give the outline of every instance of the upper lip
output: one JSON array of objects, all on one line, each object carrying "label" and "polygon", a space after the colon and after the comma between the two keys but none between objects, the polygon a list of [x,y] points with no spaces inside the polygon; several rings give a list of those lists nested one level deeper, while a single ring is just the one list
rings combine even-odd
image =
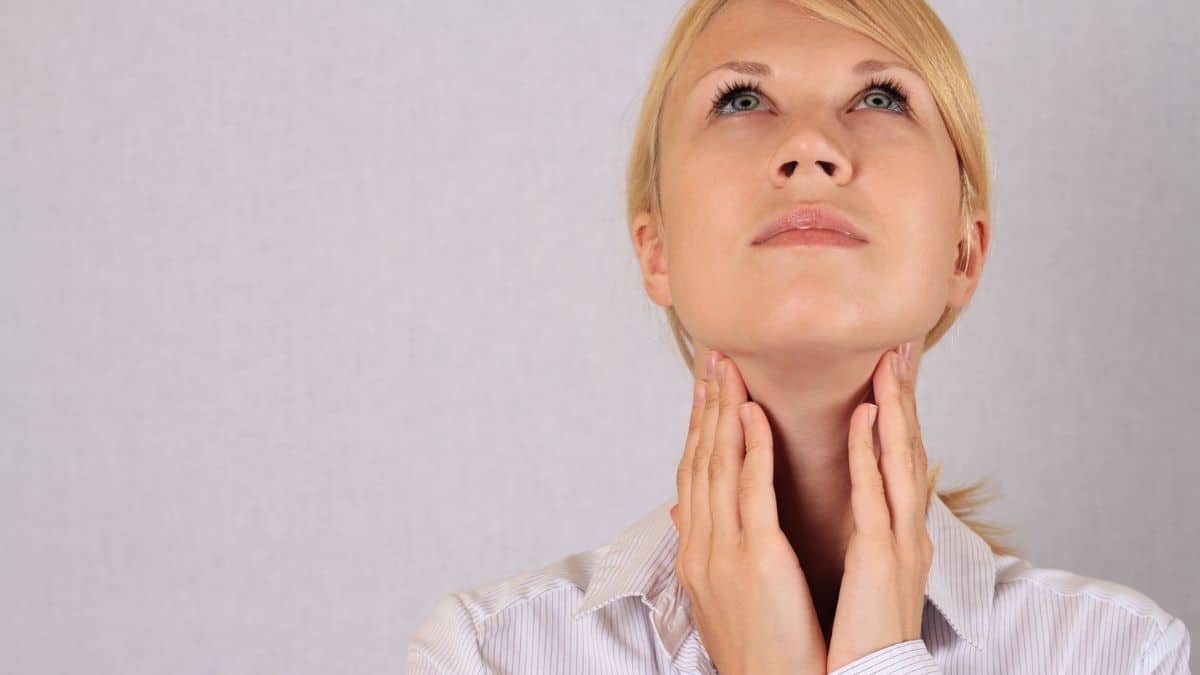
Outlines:
[{"label": "upper lip", "polygon": [[784,231],[795,229],[822,229],[836,231],[865,242],[869,240],[854,223],[835,208],[824,204],[809,203],[796,206],[765,224],[759,231],[751,244],[758,244]]}]

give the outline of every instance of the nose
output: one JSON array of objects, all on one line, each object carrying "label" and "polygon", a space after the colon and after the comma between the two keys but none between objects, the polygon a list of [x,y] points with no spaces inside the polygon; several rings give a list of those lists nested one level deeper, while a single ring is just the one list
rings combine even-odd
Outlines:
[{"label": "nose", "polygon": [[[827,176],[834,176],[839,170],[837,164],[832,161],[826,160],[816,160],[816,164],[822,169]],[[791,160],[783,164],[780,169],[780,173],[785,177],[789,177],[794,173],[799,162],[796,160]]]},{"label": "nose", "polygon": [[833,121],[810,120],[802,121],[790,127],[772,158],[773,180],[779,188],[798,181],[827,180],[832,179],[834,183],[845,184],[852,176],[852,167],[847,153],[843,151],[840,141],[833,129]]}]

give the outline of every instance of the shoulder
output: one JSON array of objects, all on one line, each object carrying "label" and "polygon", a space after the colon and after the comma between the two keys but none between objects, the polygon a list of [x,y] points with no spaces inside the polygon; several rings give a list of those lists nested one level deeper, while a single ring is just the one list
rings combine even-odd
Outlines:
[{"label": "shoulder", "polygon": [[[480,649],[496,633],[502,634],[517,625],[526,636],[534,629],[545,631],[556,626],[569,631],[571,613],[583,595],[600,559],[610,544],[599,548],[571,553],[539,567],[470,588],[453,591],[440,597],[410,639],[407,657],[413,672],[477,672],[481,660]],[[428,670],[418,669],[417,662],[428,666]]]},{"label": "shoulder", "polygon": [[1141,661],[1148,672],[1176,672],[1172,670],[1156,670],[1154,663],[1162,664],[1172,659],[1186,663],[1190,644],[1188,629],[1178,617],[1174,616],[1148,596],[1130,586],[1061,569],[1038,567],[1026,560],[1008,555],[997,555],[994,615],[1001,621],[994,625],[998,630],[1025,636],[1034,631],[1049,631],[1058,648],[1070,650],[1077,648],[1107,651],[1115,655],[1126,655],[1132,663]]},{"label": "shoulder", "polygon": [[491,625],[503,622],[508,615],[520,613],[533,605],[548,605],[555,609],[569,614],[588,586],[599,561],[611,545],[607,545],[599,548],[571,553],[537,568],[521,572],[515,575],[472,588],[451,593],[464,607],[481,633],[487,631]]},{"label": "shoulder", "polygon": [[996,597],[1015,601],[1015,605],[1053,603],[1070,610],[1069,613],[1080,617],[1101,616],[1131,624],[1143,625],[1149,631],[1164,632],[1175,618],[1148,596],[1128,586],[1112,581],[1087,576],[1063,569],[1038,567],[1026,560],[1010,556],[997,556]]}]

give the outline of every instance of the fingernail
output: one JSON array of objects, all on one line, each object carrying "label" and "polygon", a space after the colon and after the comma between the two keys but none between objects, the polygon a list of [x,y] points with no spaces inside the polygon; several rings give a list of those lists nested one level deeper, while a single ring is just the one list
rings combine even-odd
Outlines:
[{"label": "fingernail", "polygon": [[873,404],[869,407],[868,418],[868,426],[871,427],[874,425],[878,410],[878,406]]},{"label": "fingernail", "polygon": [[900,371],[902,359],[899,348],[892,350],[896,353],[888,356],[891,362],[892,370],[895,377],[900,378],[902,377],[901,370]]},{"label": "fingernail", "polygon": [[722,360],[718,365],[718,381],[723,384],[726,372],[726,361]]}]

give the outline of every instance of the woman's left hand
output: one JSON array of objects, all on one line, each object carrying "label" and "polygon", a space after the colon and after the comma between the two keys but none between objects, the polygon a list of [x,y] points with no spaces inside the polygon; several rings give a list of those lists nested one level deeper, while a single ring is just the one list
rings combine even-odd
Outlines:
[{"label": "woman's left hand", "polygon": [[[894,350],[889,350],[875,367],[873,387],[879,415],[875,428],[869,423],[870,403],[859,404],[852,415],[848,445],[852,489],[851,502],[854,527],[848,545],[827,658],[828,673],[884,647],[920,638],[925,589],[933,554],[933,545],[924,521],[928,500],[927,459],[916,414],[913,367],[904,368],[906,360]],[[879,431],[881,451],[876,463],[874,428]],[[892,361],[902,368],[898,374],[892,371]]]}]

